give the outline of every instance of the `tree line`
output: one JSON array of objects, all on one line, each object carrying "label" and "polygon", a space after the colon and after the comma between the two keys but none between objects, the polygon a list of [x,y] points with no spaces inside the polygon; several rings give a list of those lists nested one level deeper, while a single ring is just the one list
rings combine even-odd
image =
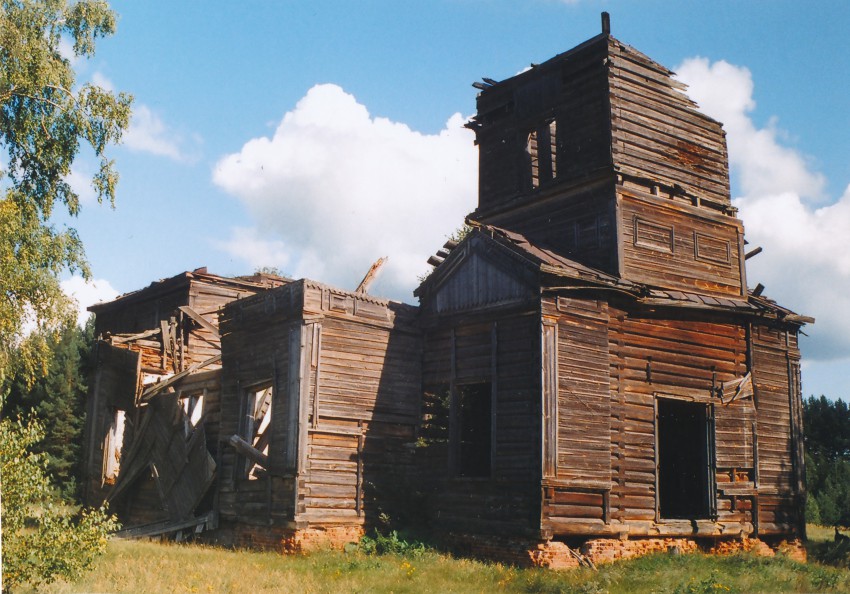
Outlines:
[{"label": "tree line", "polygon": [[806,461],[806,474],[808,495],[806,507],[806,517],[808,522],[825,525],[850,527],[850,409],[843,399],[831,400],[823,396],[817,397],[811,396],[803,402]]}]

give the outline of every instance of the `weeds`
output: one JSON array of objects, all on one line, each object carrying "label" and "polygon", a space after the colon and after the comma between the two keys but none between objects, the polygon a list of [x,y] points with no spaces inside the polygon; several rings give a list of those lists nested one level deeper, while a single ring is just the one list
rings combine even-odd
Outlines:
[{"label": "weeds", "polygon": [[395,530],[390,531],[386,536],[375,529],[372,536],[364,535],[358,544],[357,550],[367,555],[385,555],[390,554],[405,557],[419,557],[428,549],[423,543],[415,540],[406,540],[400,537],[399,533]]}]

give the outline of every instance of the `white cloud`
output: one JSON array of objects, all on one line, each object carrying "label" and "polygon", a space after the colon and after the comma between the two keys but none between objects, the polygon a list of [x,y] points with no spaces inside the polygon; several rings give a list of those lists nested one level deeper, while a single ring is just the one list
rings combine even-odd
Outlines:
[{"label": "white cloud", "polygon": [[760,282],[766,286],[765,292],[781,304],[816,318],[817,323],[805,331],[812,336],[805,343],[805,356],[822,361],[850,358],[850,319],[844,313],[850,305],[850,187],[832,204],[824,204],[824,176],[810,170],[805,156],[781,142],[785,135],[773,120],[766,128],[757,128],[749,115],[755,108],[752,79],[749,70],[720,61],[713,64],[702,58],[685,60],[677,70],[681,79],[689,85],[689,95],[701,105],[701,110],[723,123],[727,133],[731,169],[740,180],[740,196],[733,198],[745,226],[750,247],[763,246],[764,252],[747,262],[749,286]]},{"label": "white cloud", "polygon": [[[185,143],[182,136],[168,127],[156,113],[144,104],[135,104],[130,124],[123,136],[123,144],[132,150],[149,153],[169,158],[176,161],[194,161],[197,157],[186,152],[183,147]],[[200,143],[195,138],[195,144]]]},{"label": "white cloud", "polygon": [[77,302],[78,310],[78,324],[83,327],[90,314],[86,309],[89,306],[100,302],[114,300],[118,295],[118,291],[114,289],[108,281],[103,279],[97,279],[87,282],[80,276],[74,275],[60,282],[61,289],[70,297]]},{"label": "white cloud", "polygon": [[252,271],[265,267],[274,267],[285,273],[290,261],[290,250],[283,241],[263,239],[259,231],[254,228],[239,227],[232,229],[230,238],[225,241],[213,241],[214,245],[225,252],[236,255],[247,264]]},{"label": "white cloud", "polygon": [[215,183],[245,203],[257,226],[250,241],[245,241],[245,230],[236,230],[226,249],[255,265],[258,252],[296,277],[303,276],[353,289],[376,258],[390,257],[372,292],[411,301],[417,277],[428,269],[425,259],[443,244],[443,238],[459,227],[476,204],[477,158],[473,134],[463,127],[465,120],[459,113],[452,116],[438,134],[422,134],[389,119],[370,116],[366,107],[334,84],[315,85],[281,121],[272,137],[250,139],[239,152],[221,158],[212,175]]},{"label": "white cloud", "polygon": [[94,204],[97,200],[97,196],[92,184],[93,173],[88,168],[85,164],[79,163],[80,159],[72,165],[70,173],[64,179],[78,195],[80,200],[81,204]]},{"label": "white cloud", "polygon": [[114,92],[115,88],[111,80],[107,77],[100,71],[95,71],[92,75],[91,79],[91,83],[97,86],[102,88],[107,91]]},{"label": "white cloud", "polygon": [[781,144],[780,139],[785,135],[773,119],[766,128],[756,128],[749,115],[757,107],[753,97],[754,86],[750,71],[746,68],[719,61],[712,64],[705,58],[690,58],[677,68],[678,77],[689,85],[689,95],[700,104],[702,111],[724,124],[727,136],[731,168],[740,177],[741,189],[745,196],[773,194],[793,192],[807,199],[823,199],[824,178],[821,174],[810,171],[805,158],[797,151]]}]

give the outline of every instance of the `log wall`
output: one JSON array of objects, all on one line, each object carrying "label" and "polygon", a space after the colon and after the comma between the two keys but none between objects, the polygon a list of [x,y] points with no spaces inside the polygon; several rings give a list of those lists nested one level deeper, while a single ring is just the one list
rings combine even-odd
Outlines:
[{"label": "log wall", "polygon": [[686,86],[671,78],[672,72],[630,47],[610,37],[608,63],[611,111],[611,144],[614,162],[619,171],[671,187],[677,186],[717,208],[730,205],[728,159],[724,133],[721,124],[697,111],[695,103],[683,92]]},{"label": "log wall", "polygon": [[239,433],[240,394],[252,386],[273,385],[271,436],[267,471],[257,480],[249,480],[240,473],[240,456],[227,446],[222,453],[221,513],[244,522],[320,526],[369,523],[398,504],[394,499],[406,492],[398,487],[410,476],[411,450],[419,415],[420,343],[418,331],[413,324],[413,308],[331,288],[308,281],[300,281],[226,306],[221,318],[224,376],[222,403],[222,436]]},{"label": "log wall", "polygon": [[227,445],[220,445],[219,464],[219,510],[223,518],[256,525],[291,522],[294,516],[296,492],[296,464],[292,428],[297,432],[298,413],[300,352],[303,322],[303,289],[302,284],[295,283],[252,297],[233,302],[222,310],[220,321],[223,375],[222,382],[220,434],[222,440],[245,433],[242,415],[249,389],[269,385],[273,387],[269,452],[269,469],[260,477],[252,481],[244,475],[245,458]]},{"label": "log wall", "polygon": [[[742,377],[747,373],[747,344],[743,326],[716,318],[671,316],[664,317],[611,308],[609,336],[611,374],[611,462],[612,470],[611,517],[629,525],[633,534],[657,529],[656,522],[662,520],[657,509],[656,399],[665,397],[712,405],[715,417],[715,481],[718,485],[732,480],[730,473],[735,471],[736,486],[751,497],[754,470],[751,425],[753,410],[751,402],[743,401],[724,406],[711,391],[722,382]],[[718,489],[716,493],[717,523],[739,529],[750,520],[749,503],[732,502],[733,495]],[[679,525],[671,521],[665,533],[691,533],[693,528],[689,521]]]},{"label": "log wall", "polygon": [[306,412],[303,417],[306,449],[299,481],[298,520],[317,525],[340,523],[376,523],[381,512],[392,516],[401,512],[400,508],[410,504],[404,486],[410,477],[415,429],[418,422],[421,379],[421,344],[419,332],[413,324],[413,308],[333,289],[312,283],[305,291],[305,315],[316,321],[308,325],[304,369],[309,368],[309,381],[304,383]]}]

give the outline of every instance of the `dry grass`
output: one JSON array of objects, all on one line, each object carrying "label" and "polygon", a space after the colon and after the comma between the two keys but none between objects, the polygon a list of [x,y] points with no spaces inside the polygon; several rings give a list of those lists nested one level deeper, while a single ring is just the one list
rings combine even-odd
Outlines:
[{"label": "dry grass", "polygon": [[[523,570],[503,565],[456,558],[432,551],[404,556],[400,555],[369,556],[359,552],[327,552],[304,556],[285,557],[277,554],[248,551],[233,551],[193,545],[169,545],[146,542],[114,541],[93,572],[77,584],[55,584],[46,590],[53,593],[88,592],[227,593],[302,592],[306,593],[369,592],[413,593],[418,592],[577,592],[587,594],[610,592],[646,593],[817,592],[850,592],[850,571],[812,563],[800,564],[785,558],[767,559],[741,555],[720,558],[701,555],[657,555],[601,567],[599,571],[579,570],[561,573],[543,570]],[[825,536],[815,529],[813,536]]]}]

